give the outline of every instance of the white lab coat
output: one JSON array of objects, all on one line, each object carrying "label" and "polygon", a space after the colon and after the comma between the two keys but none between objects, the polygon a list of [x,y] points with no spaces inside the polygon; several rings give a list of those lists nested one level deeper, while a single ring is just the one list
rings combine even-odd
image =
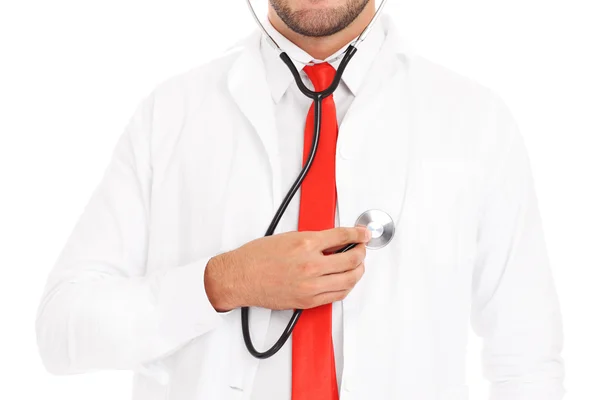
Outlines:
[{"label": "white lab coat", "polygon": [[[336,163],[340,226],[353,226],[358,215],[367,209],[380,208],[394,217],[396,236],[386,248],[367,251],[365,275],[343,302],[343,371],[340,399],[466,400],[465,353],[469,324],[483,339],[482,367],[494,400],[556,400],[562,398],[561,317],[547,255],[529,161],[521,134],[505,104],[491,90],[410,52],[398,37],[388,15],[382,17],[387,34],[384,46],[340,127]],[[111,162],[52,270],[37,316],[38,345],[46,369],[55,374],[68,374],[100,369],[134,369],[134,400],[248,400],[259,361],[248,354],[242,340],[239,309],[220,315],[209,304],[203,286],[203,270],[210,257],[262,236],[291,183],[280,179],[277,133],[259,51],[257,30],[238,47],[212,62],[163,82],[140,105],[117,144]],[[271,310],[251,308],[251,327],[254,344],[262,350]]]}]

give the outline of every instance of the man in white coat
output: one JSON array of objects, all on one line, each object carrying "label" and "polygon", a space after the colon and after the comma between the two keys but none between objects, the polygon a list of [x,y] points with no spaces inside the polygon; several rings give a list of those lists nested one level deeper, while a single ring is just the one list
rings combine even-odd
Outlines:
[{"label": "man in white coat", "polygon": [[[52,374],[72,374],[101,369],[134,370],[134,400],[273,399],[348,399],[466,400],[465,352],[469,327],[483,339],[482,365],[492,400],[557,400],[563,398],[562,321],[546,249],[528,156],[522,137],[505,103],[490,89],[415,54],[399,38],[390,17],[384,14],[352,59],[330,101],[331,132],[338,132],[330,161],[335,163],[336,216],[327,230],[299,229],[301,198],[295,195],[273,236],[263,237],[277,208],[302,167],[305,128],[312,101],[300,93],[289,71],[258,29],[221,57],[163,82],[141,102],[119,140],[104,175],[83,212],[49,276],[36,319],[38,344],[43,363]],[[304,64],[326,62],[330,72],[340,65],[335,59],[369,22],[376,11],[373,0],[270,0],[265,28],[294,62],[307,86],[315,87]],[[258,359],[248,353],[242,335],[239,307],[250,307],[250,337],[259,350],[267,349],[278,339],[294,309],[312,310],[329,308],[330,316],[315,338],[332,344],[331,352],[294,349],[294,334],[272,358]],[[367,250],[368,231],[353,224],[368,209],[380,209],[392,216],[397,232],[383,249]],[[295,371],[302,358],[328,359],[334,369],[307,376]],[[359,243],[347,253],[329,254],[347,243]],[[319,389],[323,384],[335,388],[330,394]]]}]

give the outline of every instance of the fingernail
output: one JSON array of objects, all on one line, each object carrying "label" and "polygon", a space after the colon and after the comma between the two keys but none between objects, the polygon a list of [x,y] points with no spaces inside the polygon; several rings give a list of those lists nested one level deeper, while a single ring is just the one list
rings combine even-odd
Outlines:
[{"label": "fingernail", "polygon": [[372,235],[371,231],[367,228],[365,234],[366,241],[370,241],[372,236]]}]

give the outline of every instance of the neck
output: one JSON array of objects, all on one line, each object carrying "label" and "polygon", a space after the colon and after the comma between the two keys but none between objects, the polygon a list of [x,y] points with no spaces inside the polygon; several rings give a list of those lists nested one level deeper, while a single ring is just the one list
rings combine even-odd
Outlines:
[{"label": "neck", "polygon": [[323,60],[336,52],[346,45],[360,34],[367,26],[375,14],[376,9],[374,1],[370,1],[364,9],[354,21],[345,28],[338,32],[332,35],[323,37],[312,37],[304,36],[293,31],[282,21],[272,7],[269,5],[268,14],[268,18],[275,29],[292,42],[316,59]]}]

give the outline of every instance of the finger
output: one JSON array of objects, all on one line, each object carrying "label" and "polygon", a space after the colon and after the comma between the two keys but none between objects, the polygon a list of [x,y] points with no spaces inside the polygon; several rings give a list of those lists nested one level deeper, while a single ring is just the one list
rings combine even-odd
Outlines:
[{"label": "finger", "polygon": [[319,266],[319,271],[320,275],[334,274],[344,272],[358,267],[364,260],[366,256],[366,243],[360,243],[350,250],[343,253],[330,254],[321,259]]},{"label": "finger", "polygon": [[[325,255],[334,254],[341,250],[341,249],[346,248],[352,244],[343,244],[341,245],[335,246],[328,249],[323,250],[322,253]],[[356,244],[358,243],[353,243]]]},{"label": "finger", "polygon": [[317,239],[322,250],[329,249],[333,247],[354,243],[365,243],[370,240],[371,234],[367,228],[363,226],[356,227],[338,227],[322,231],[318,231]]},{"label": "finger", "polygon": [[317,278],[315,286],[317,293],[316,295],[325,293],[352,289],[363,276],[365,269],[364,263],[361,262],[357,267],[344,272],[336,273],[327,275]]},{"label": "finger", "polygon": [[328,292],[317,295],[313,297],[311,306],[307,308],[312,308],[320,306],[326,304],[330,304],[336,301],[340,301],[344,299],[348,294],[351,290],[339,290],[341,291]]}]

